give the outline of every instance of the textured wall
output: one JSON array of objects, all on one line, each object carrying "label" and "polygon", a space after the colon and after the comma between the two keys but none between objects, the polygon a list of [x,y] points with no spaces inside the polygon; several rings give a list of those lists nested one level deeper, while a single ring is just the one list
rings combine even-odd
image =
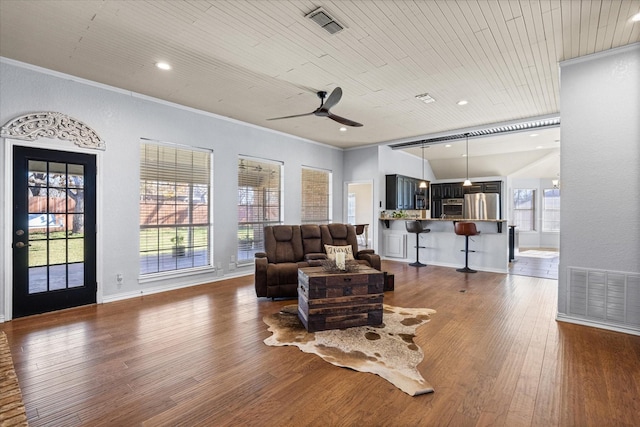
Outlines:
[{"label": "textured wall", "polygon": [[558,308],[560,314],[567,312],[567,268],[572,267],[636,273],[640,271],[640,44],[630,46],[566,62],[561,65],[561,174],[562,194],[560,247],[561,247]]},{"label": "textured wall", "polygon": [[[2,125],[22,114],[41,111],[56,111],[73,117],[92,127],[108,145],[106,151],[100,155],[99,174],[101,190],[98,196],[103,216],[98,227],[101,238],[101,263],[103,274],[99,285],[106,300],[138,295],[142,292],[211,281],[211,273],[138,284],[139,170],[139,142],[143,138],[213,149],[214,186],[212,191],[214,223],[214,263],[220,262],[227,272],[231,256],[235,256],[237,233],[237,155],[246,155],[284,162],[284,222],[300,223],[300,167],[304,165],[333,171],[333,195],[333,216],[336,221],[342,220],[343,151],[324,145],[192,110],[100,85],[2,59],[0,63],[0,121]],[[1,219],[6,224],[7,209],[4,191],[0,193]],[[10,254],[0,254],[0,270],[4,272],[10,262]],[[42,142],[52,149],[66,145],[57,140],[46,140]],[[0,152],[0,167],[4,182],[5,152],[4,148]],[[7,242],[7,230],[3,226],[0,230],[0,242]],[[123,274],[124,284],[117,287],[116,273]],[[7,282],[0,285],[0,300],[4,299]],[[253,265],[239,269],[252,273]],[[4,302],[0,301],[0,319],[3,315]]]}]

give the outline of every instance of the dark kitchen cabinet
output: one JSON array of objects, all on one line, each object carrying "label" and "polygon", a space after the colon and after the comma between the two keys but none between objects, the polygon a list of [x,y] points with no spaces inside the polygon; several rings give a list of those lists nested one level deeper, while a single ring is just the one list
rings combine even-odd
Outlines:
[{"label": "dark kitchen cabinet", "polygon": [[442,203],[441,199],[435,199],[437,200],[432,199],[431,206],[431,210],[430,215],[431,213],[431,218],[439,218],[442,214]]},{"label": "dark kitchen cabinet", "polygon": [[472,183],[472,185],[471,186],[463,187],[464,191],[464,194],[469,194],[482,193],[483,191],[483,185],[480,183]]},{"label": "dark kitchen cabinet", "polygon": [[411,210],[416,209],[416,195],[419,194],[428,200],[428,189],[421,190],[419,189],[420,179],[399,175],[386,175],[386,205],[385,209],[392,210]]},{"label": "dark kitchen cabinet", "polygon": [[[494,193],[501,194],[501,181],[492,181],[488,182],[473,182],[471,186],[464,187],[462,182],[456,183],[449,183],[431,184],[431,190],[432,200],[436,200],[456,198],[464,198],[464,194],[485,193]],[[432,216],[435,214],[432,210]]]},{"label": "dark kitchen cabinet", "polygon": [[482,184],[483,186],[483,192],[486,193],[495,193],[500,194],[501,192],[501,182],[499,181],[495,181],[493,182],[486,182]]},{"label": "dark kitchen cabinet", "polygon": [[432,184],[431,187],[431,192],[432,200],[439,200],[443,198],[443,184]]},{"label": "dark kitchen cabinet", "polygon": [[455,198],[463,198],[464,196],[464,188],[462,184],[463,183],[455,183],[450,185],[452,185],[452,197]]},{"label": "dark kitchen cabinet", "polygon": [[487,193],[494,193],[501,194],[501,181],[492,181],[490,182],[473,182],[471,186],[464,187],[464,194]]},{"label": "dark kitchen cabinet", "polygon": [[464,193],[462,183],[444,183],[440,184],[431,184],[431,192],[432,200],[448,199],[455,198],[464,198]]}]

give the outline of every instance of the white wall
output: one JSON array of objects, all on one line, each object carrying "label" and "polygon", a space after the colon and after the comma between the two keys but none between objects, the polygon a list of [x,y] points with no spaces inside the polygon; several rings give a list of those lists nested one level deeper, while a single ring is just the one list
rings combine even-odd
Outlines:
[{"label": "white wall", "polygon": [[[349,149],[344,152],[344,162],[343,166],[344,174],[344,181],[352,183],[363,182],[369,182],[373,184],[373,200],[371,200],[374,219],[378,217],[378,208],[377,196],[380,186],[384,187],[384,181],[381,182],[378,176],[378,164],[377,147],[372,146],[353,149]],[[371,244],[370,248],[377,250],[378,246],[377,231],[379,226],[378,221],[374,221],[369,225],[368,234]],[[347,196],[343,195],[343,198]]]},{"label": "white wall", "polygon": [[562,188],[559,287],[559,315],[568,313],[567,300],[570,296],[567,273],[571,267],[640,274],[640,43],[625,47],[561,63],[561,184]]},{"label": "white wall", "polygon": [[[284,222],[300,223],[300,170],[302,165],[331,170],[333,174],[333,191],[335,195],[342,195],[343,171],[343,150],[305,140],[133,94],[8,60],[0,61],[0,124],[4,125],[15,117],[32,112],[55,111],[68,115],[92,127],[107,144],[99,177],[102,184],[102,194],[97,194],[104,213],[98,229],[103,247],[101,262],[104,274],[99,285],[105,301],[186,285],[209,282],[214,278],[209,274],[138,284],[138,237],[139,219],[138,196],[140,138],[144,138],[212,149],[214,153],[214,184],[212,193],[214,224],[214,263],[221,262],[227,275],[230,258],[236,254],[237,194],[237,155],[247,155],[284,162]],[[341,222],[343,214],[342,197],[333,197],[333,219]],[[0,250],[0,269],[4,272],[10,263],[10,251]],[[7,215],[6,194],[0,194],[0,220],[4,225]],[[6,283],[0,283],[0,320],[4,315]],[[3,148],[0,152],[0,176],[5,176],[4,168],[7,161]],[[230,273],[253,273],[253,264]],[[52,149],[59,148],[61,141],[44,139]],[[0,241],[4,243],[10,230],[0,229]],[[123,274],[124,284],[117,287],[115,273]]]}]

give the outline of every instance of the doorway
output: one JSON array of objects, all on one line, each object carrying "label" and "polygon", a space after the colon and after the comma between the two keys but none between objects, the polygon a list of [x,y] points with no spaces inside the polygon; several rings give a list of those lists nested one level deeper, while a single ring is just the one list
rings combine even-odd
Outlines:
[{"label": "doorway", "polygon": [[373,241],[375,220],[373,213],[373,184],[370,182],[351,182],[347,184],[347,200],[346,204],[347,208],[346,222],[355,225],[358,232],[358,241],[359,247],[372,248],[374,243]]},{"label": "doorway", "polygon": [[13,199],[12,220],[13,318],[20,317],[95,303],[97,290],[96,277],[96,156],[88,154],[19,146],[13,146]]}]

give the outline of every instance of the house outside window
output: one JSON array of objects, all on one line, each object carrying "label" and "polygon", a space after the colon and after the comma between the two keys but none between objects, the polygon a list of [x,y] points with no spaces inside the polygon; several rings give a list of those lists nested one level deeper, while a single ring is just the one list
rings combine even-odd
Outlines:
[{"label": "house outside window", "polygon": [[141,275],[146,275],[171,271],[208,267],[212,264],[211,237],[211,214],[210,203],[212,153],[208,150],[194,149],[159,143],[142,142],[140,148],[140,245],[139,254]]},{"label": "house outside window", "polygon": [[264,252],[264,226],[282,224],[282,215],[281,211],[282,201],[282,163],[240,156],[238,160],[238,228],[237,232],[238,242],[237,262],[240,264],[252,262],[254,258],[255,252]]},{"label": "house outside window", "polygon": [[513,221],[518,227],[520,231],[536,231],[535,222],[535,189],[514,189],[513,196]]},{"label": "house outside window", "polygon": [[302,167],[301,174],[301,205],[301,223],[324,224],[331,222],[331,172],[329,171],[306,167]]},{"label": "house outside window", "polygon": [[554,188],[552,189],[544,189],[543,194],[542,228],[543,232],[560,232],[560,189]]}]

